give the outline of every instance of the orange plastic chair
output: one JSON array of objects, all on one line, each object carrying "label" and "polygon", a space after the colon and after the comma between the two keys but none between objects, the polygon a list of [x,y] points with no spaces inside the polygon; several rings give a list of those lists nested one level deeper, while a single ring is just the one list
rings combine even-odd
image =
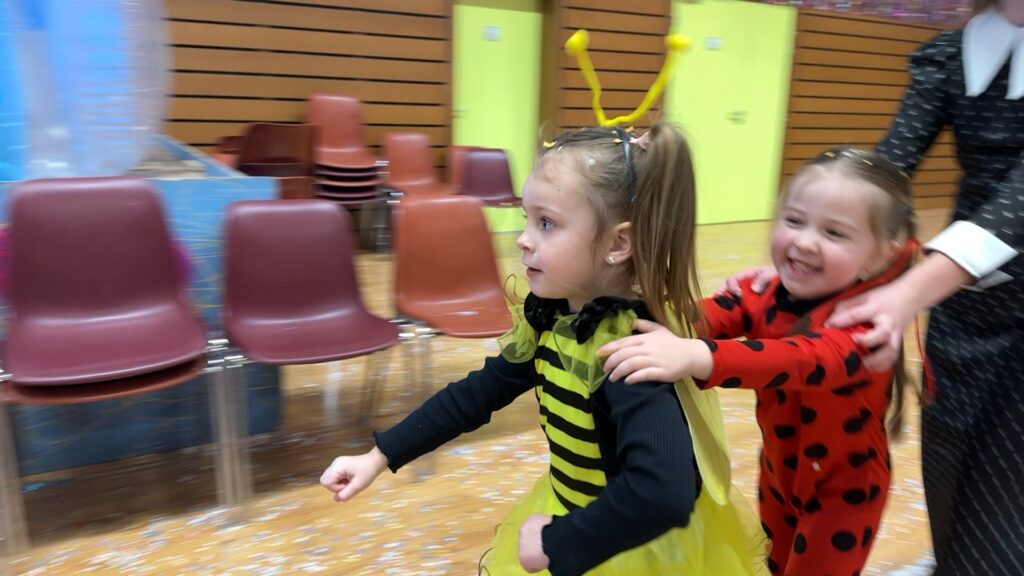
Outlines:
[{"label": "orange plastic chair", "polygon": [[464,196],[446,196],[411,200],[403,203],[395,212],[395,271],[396,308],[399,314],[427,324],[442,334],[459,337],[482,338],[500,335],[511,327],[511,320],[498,272],[490,234],[478,199]]},{"label": "orange plastic chair", "polygon": [[415,132],[389,132],[384,135],[383,145],[388,165],[388,174],[385,181],[386,185],[403,193],[407,197],[450,195],[451,188],[437,179],[433,165],[430,142],[426,134]]},{"label": "orange plastic chair", "polygon": [[336,169],[359,171],[375,170],[377,160],[370,152],[366,143],[364,121],[360,100],[352,97],[328,94],[311,94],[308,101],[307,121],[319,127],[319,137],[315,147],[315,161],[319,166]]}]

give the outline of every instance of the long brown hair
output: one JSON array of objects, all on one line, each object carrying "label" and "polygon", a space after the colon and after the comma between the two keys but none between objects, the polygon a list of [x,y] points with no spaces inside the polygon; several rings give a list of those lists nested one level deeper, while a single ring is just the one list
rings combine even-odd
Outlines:
[{"label": "long brown hair", "polygon": [[976,14],[981,12],[985,10],[990,7],[999,5],[997,0],[974,0],[973,8],[973,12]]},{"label": "long brown hair", "polygon": [[[866,183],[879,192],[872,195],[870,216],[873,234],[877,242],[882,243],[894,240],[902,242],[916,237],[917,225],[913,203],[911,180],[908,174],[895,164],[876,152],[848,147],[837,147],[826,151],[804,165],[794,176],[785,193],[805,184],[808,180],[830,174],[838,174],[850,179]],[[890,436],[896,441],[902,437],[905,388],[914,386],[907,374],[903,349],[901,348],[897,365],[893,368],[893,378],[890,385],[890,398],[887,425]],[[912,261],[908,259],[906,267],[901,273],[910,267]],[[915,387],[919,397],[923,399],[920,388]]]},{"label": "long brown hair", "polygon": [[689,148],[683,134],[670,124],[658,123],[653,126],[643,145],[629,143],[635,135],[616,128],[586,128],[561,135],[542,150],[541,161],[553,150],[577,151],[575,169],[587,187],[587,197],[597,214],[597,230],[600,235],[611,225],[626,221],[631,223],[633,240],[632,273],[649,311],[659,323],[672,325],[667,316],[669,310],[683,327],[685,337],[693,335],[690,323],[700,319],[700,292],[695,258],[696,198],[693,164]]}]

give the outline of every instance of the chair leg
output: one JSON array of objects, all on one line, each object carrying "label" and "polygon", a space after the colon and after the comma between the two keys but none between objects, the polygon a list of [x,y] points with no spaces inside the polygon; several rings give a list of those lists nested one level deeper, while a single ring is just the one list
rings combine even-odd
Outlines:
[{"label": "chair leg", "polygon": [[[420,368],[420,390],[421,402],[425,402],[429,397],[434,386],[432,364],[432,349],[431,342],[434,336],[429,327],[417,328],[417,335],[416,339],[419,343],[418,350],[420,358],[419,364]],[[437,463],[437,451],[435,450],[424,456],[421,461],[421,465],[417,470],[417,476],[422,480],[436,473]]]},{"label": "chair leg", "polygon": [[248,448],[248,421],[246,389],[244,366],[241,362],[226,359],[221,368],[211,380],[210,390],[213,407],[213,419],[216,448],[216,470],[219,504],[231,508],[240,507],[241,519],[246,517],[246,511],[243,506],[252,494],[252,482]]},{"label": "chair leg", "polygon": [[0,535],[3,539],[5,552],[10,555],[19,553],[29,549],[29,538],[23,503],[16,448],[14,439],[10,404],[0,402],[0,507]]},{"label": "chair leg", "polygon": [[359,420],[364,422],[377,417],[377,406],[379,399],[380,368],[382,356],[386,357],[390,354],[390,350],[387,351],[377,352],[369,355],[365,358],[363,385],[361,393],[361,400],[359,410]]}]

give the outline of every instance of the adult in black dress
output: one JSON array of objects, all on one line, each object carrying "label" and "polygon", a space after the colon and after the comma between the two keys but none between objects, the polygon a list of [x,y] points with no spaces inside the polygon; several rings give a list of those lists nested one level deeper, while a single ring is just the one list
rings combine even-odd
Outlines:
[{"label": "adult in black dress", "polygon": [[936,559],[935,575],[1024,575],[1024,259],[1019,255],[1024,245],[1024,11],[1024,0],[977,3],[978,12],[963,30],[945,31],[921,47],[911,59],[911,83],[893,125],[877,149],[912,172],[943,127],[950,124],[955,132],[957,156],[965,174],[957,195],[952,224],[926,245],[932,252],[903,278],[848,306],[838,323],[866,320],[877,324],[867,344],[885,344],[889,352],[897,346],[904,329],[918,312],[934,305],[929,322],[926,353],[935,372],[936,400],[922,409],[922,447],[923,475]]}]

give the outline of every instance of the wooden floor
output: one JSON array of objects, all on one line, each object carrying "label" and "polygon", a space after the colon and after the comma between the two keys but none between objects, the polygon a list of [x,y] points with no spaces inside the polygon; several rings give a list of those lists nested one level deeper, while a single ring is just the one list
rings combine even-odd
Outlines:
[{"label": "wooden floor", "polygon": [[[25,478],[27,510],[34,546],[29,553],[5,560],[8,574],[171,574],[236,575],[321,574],[409,575],[476,574],[477,560],[488,547],[495,526],[546,467],[546,445],[538,426],[535,401],[527,394],[496,416],[489,426],[450,443],[433,456],[393,475],[387,472],[354,502],[336,505],[316,480],[335,455],[360,453],[370,447],[370,430],[388,426],[416,405],[416,395],[407,389],[402,352],[392,353],[381,402],[384,415],[360,425],[357,415],[364,359],[284,370],[282,424],[277,432],[255,439],[252,456],[257,492],[243,519],[216,509],[209,448],[179,451]],[[876,541],[868,574],[925,574],[929,539],[920,478],[916,405],[912,408],[908,438],[894,450],[895,479],[883,527]],[[768,222],[705,226],[699,229],[699,261],[705,292],[714,289],[727,274],[767,261]],[[722,400],[728,426],[736,483],[749,498],[754,494],[759,436],[750,392],[723,389]],[[436,388],[480,365],[483,357],[497,352],[495,341],[440,338],[433,341],[433,368]],[[391,264],[387,256],[365,255],[356,263],[370,308],[381,315],[391,316]],[[494,238],[504,274],[522,272],[512,234]],[[945,213],[932,211],[921,214],[925,239],[938,230]],[[908,338],[908,350],[916,365],[919,354]]]}]

